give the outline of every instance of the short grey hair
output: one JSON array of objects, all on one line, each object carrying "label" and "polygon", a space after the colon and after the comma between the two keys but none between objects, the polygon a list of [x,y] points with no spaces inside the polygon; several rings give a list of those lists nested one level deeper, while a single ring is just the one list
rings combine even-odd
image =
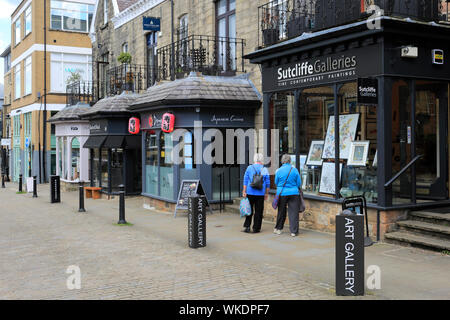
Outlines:
[{"label": "short grey hair", "polygon": [[264,163],[264,158],[263,154],[259,153],[255,153],[253,158],[253,162],[255,163],[260,162],[260,163]]},{"label": "short grey hair", "polygon": [[282,164],[291,163],[291,156],[287,154],[284,154],[281,159],[281,162]]}]

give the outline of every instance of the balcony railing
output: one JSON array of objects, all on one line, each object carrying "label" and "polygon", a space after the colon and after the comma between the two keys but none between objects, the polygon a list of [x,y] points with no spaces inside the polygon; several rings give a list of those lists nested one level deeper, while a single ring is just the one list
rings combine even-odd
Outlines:
[{"label": "balcony railing", "polygon": [[78,103],[94,104],[96,102],[105,96],[99,96],[99,92],[97,84],[91,81],[78,81],[67,85],[66,88],[66,103],[69,107],[71,105],[75,105]]},{"label": "balcony railing", "polygon": [[269,46],[278,42],[298,36],[306,32],[311,32],[346,24],[366,19],[374,14],[374,9],[381,9],[383,15],[401,18],[409,18],[421,21],[429,22],[433,21],[437,22],[450,21],[449,13],[450,3],[446,0],[328,0],[275,0],[259,7],[258,11],[259,19],[259,46]]},{"label": "balcony railing", "polygon": [[152,68],[148,68],[144,66],[132,64],[124,64],[110,68],[105,72],[105,78],[97,81],[80,81],[72,83],[66,86],[66,101],[67,105],[74,105],[80,102],[85,103],[94,104],[99,100],[107,96],[118,95],[125,91],[137,93],[141,93],[154,83],[156,76]]},{"label": "balcony railing", "polygon": [[171,80],[186,77],[191,71],[201,72],[206,75],[217,75],[227,76],[234,75],[239,72],[244,72],[244,58],[243,60],[245,42],[243,39],[197,35],[191,35],[174,43],[161,48],[157,50],[157,63],[156,67],[158,80]]},{"label": "balcony railing", "polygon": [[108,69],[106,73],[107,89],[107,95],[116,95],[120,94],[125,91],[128,91],[136,93],[140,93],[144,91],[148,88],[147,77],[147,67],[145,66],[133,64],[121,64],[121,65]]}]

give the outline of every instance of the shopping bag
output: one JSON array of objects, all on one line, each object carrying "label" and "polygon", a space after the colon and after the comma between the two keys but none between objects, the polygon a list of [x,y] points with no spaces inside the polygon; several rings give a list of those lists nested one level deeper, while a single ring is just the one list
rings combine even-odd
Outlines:
[{"label": "shopping bag", "polygon": [[241,218],[244,217],[251,215],[251,208],[250,203],[248,199],[249,198],[243,198],[240,202],[240,207],[239,205],[240,210],[240,214]]}]

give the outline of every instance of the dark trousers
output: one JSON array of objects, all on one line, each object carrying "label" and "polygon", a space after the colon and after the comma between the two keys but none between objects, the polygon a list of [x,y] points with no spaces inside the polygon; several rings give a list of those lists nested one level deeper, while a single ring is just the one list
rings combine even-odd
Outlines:
[{"label": "dark trousers", "polygon": [[251,207],[252,214],[250,216],[246,216],[244,224],[244,228],[250,228],[251,222],[253,217],[253,231],[260,231],[262,223],[263,218],[264,200],[264,196],[247,195],[248,198],[250,203]]},{"label": "dark trousers", "polygon": [[290,232],[293,233],[298,234],[299,224],[299,216],[300,200],[299,195],[292,195],[288,196],[280,196],[278,206],[278,211],[276,224],[275,228],[281,230],[283,229],[286,218],[286,210],[288,213]]}]

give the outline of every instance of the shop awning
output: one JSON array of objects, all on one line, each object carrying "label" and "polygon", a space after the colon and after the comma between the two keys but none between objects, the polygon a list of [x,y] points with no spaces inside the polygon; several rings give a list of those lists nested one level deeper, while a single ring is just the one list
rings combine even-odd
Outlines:
[{"label": "shop awning", "polygon": [[83,148],[98,148],[102,147],[102,145],[106,138],[106,136],[90,136],[85,143],[84,142]]},{"label": "shop awning", "polygon": [[117,136],[108,136],[106,139],[106,140],[103,145],[104,148],[123,148],[125,136],[121,135]]},{"label": "shop awning", "polygon": [[125,145],[127,149],[137,149],[141,148],[141,137],[139,134],[138,136],[134,135],[127,135],[129,136],[125,136]]}]

